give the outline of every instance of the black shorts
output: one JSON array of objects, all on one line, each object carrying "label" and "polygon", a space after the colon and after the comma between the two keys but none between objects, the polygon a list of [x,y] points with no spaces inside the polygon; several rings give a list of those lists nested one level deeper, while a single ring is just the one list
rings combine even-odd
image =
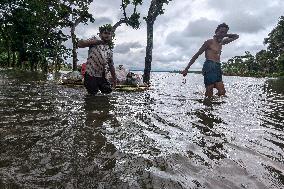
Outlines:
[{"label": "black shorts", "polygon": [[100,89],[101,93],[103,93],[108,94],[112,92],[112,89],[110,84],[105,77],[95,77],[91,76],[86,73],[85,74],[84,81],[84,85],[87,90],[89,94],[91,94],[95,95]]}]

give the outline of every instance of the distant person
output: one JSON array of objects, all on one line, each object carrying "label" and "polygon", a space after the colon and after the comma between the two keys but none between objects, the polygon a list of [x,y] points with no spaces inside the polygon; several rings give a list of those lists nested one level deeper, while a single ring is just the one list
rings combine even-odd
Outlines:
[{"label": "distant person", "polygon": [[106,75],[109,70],[112,77],[113,89],[116,85],[116,76],[113,61],[113,53],[111,49],[109,44],[111,43],[112,37],[112,28],[105,26],[99,27],[99,35],[100,39],[94,37],[87,40],[80,40],[78,43],[78,47],[81,48],[89,47],[88,58],[86,64],[86,69],[84,79],[84,85],[89,93],[95,95],[99,90],[103,93],[107,93],[107,94],[112,92],[112,88],[110,82],[106,79]]},{"label": "distant person", "polygon": [[86,69],[86,63],[83,63],[81,66],[81,74],[84,78],[85,75]]},{"label": "distant person", "polygon": [[213,39],[209,39],[206,41],[204,43],[198,51],[191,59],[186,68],[180,73],[184,76],[186,76],[190,67],[195,61],[204,51],[206,60],[204,63],[203,67],[202,72],[204,76],[204,82],[206,89],[205,96],[208,97],[212,97],[213,95],[213,90],[215,87],[218,91],[218,95],[220,96],[225,95],[226,92],[224,86],[222,79],[222,73],[221,68],[220,57],[222,50],[222,46],[227,44],[239,38],[240,37],[236,34],[228,34],[229,27],[227,24],[223,23],[219,25],[218,25],[215,31],[215,36],[214,34]]},{"label": "distant person", "polygon": [[126,78],[128,71],[123,65],[119,65],[117,69],[116,68],[117,80],[120,85],[122,85],[126,83]]}]

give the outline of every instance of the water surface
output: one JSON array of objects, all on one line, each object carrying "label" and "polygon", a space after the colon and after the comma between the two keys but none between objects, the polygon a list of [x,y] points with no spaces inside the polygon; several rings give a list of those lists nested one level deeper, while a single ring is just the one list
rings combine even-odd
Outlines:
[{"label": "water surface", "polygon": [[109,95],[88,96],[83,86],[71,87],[58,85],[53,81],[47,81],[43,75],[32,73],[15,73],[0,71],[0,188],[74,188],[125,189],[160,188],[177,189],[200,188],[252,188],[284,188],[284,166],[283,151],[284,134],[283,129],[284,121],[284,81],[266,78],[224,77],[225,86],[227,90],[227,97],[216,97],[207,101],[203,96],[204,90],[202,74],[189,74],[184,84],[181,75],[172,73],[152,73],[152,88],[144,92],[129,93],[125,92],[115,92]]}]

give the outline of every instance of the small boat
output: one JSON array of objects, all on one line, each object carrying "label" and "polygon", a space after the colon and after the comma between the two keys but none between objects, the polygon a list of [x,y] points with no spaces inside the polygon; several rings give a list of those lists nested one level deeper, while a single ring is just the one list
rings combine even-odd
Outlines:
[{"label": "small boat", "polygon": [[[149,85],[143,83],[142,80],[142,76],[138,74],[131,72],[128,71],[120,65],[119,66],[116,70],[116,71],[118,82],[115,89],[116,91],[135,92],[143,91],[149,89]],[[84,83],[82,74],[78,71],[74,71],[66,74],[62,76],[60,83],[61,85],[76,86],[83,86]],[[111,77],[110,74],[107,74],[106,78],[110,80]]]}]

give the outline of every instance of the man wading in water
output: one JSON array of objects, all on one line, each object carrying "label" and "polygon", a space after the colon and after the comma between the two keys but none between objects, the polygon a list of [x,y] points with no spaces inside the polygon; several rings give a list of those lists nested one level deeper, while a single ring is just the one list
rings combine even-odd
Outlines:
[{"label": "man wading in water", "polygon": [[228,34],[229,26],[225,23],[218,25],[218,26],[215,31],[215,36],[214,34],[213,39],[210,39],[204,42],[204,43],[198,51],[192,58],[186,67],[181,73],[184,76],[186,76],[189,68],[202,53],[205,52],[205,56],[206,60],[204,63],[203,67],[202,72],[204,76],[204,82],[206,89],[205,96],[208,97],[212,97],[213,95],[213,90],[215,87],[218,91],[217,95],[218,94],[219,96],[224,95],[226,93],[222,79],[222,73],[221,68],[220,57],[222,50],[222,45],[228,44],[229,43],[239,38],[240,37],[236,34]]},{"label": "man wading in water", "polygon": [[86,68],[84,76],[84,84],[89,94],[96,95],[99,90],[103,93],[107,94],[112,92],[112,88],[109,81],[106,78],[107,71],[111,72],[113,83],[113,89],[116,85],[116,75],[113,62],[113,53],[111,49],[109,44],[111,43],[112,37],[112,28],[107,26],[101,26],[99,29],[99,35],[100,39],[94,37],[90,39],[86,40],[80,40],[78,43],[78,47],[81,48],[89,47],[88,58],[86,64]]}]

